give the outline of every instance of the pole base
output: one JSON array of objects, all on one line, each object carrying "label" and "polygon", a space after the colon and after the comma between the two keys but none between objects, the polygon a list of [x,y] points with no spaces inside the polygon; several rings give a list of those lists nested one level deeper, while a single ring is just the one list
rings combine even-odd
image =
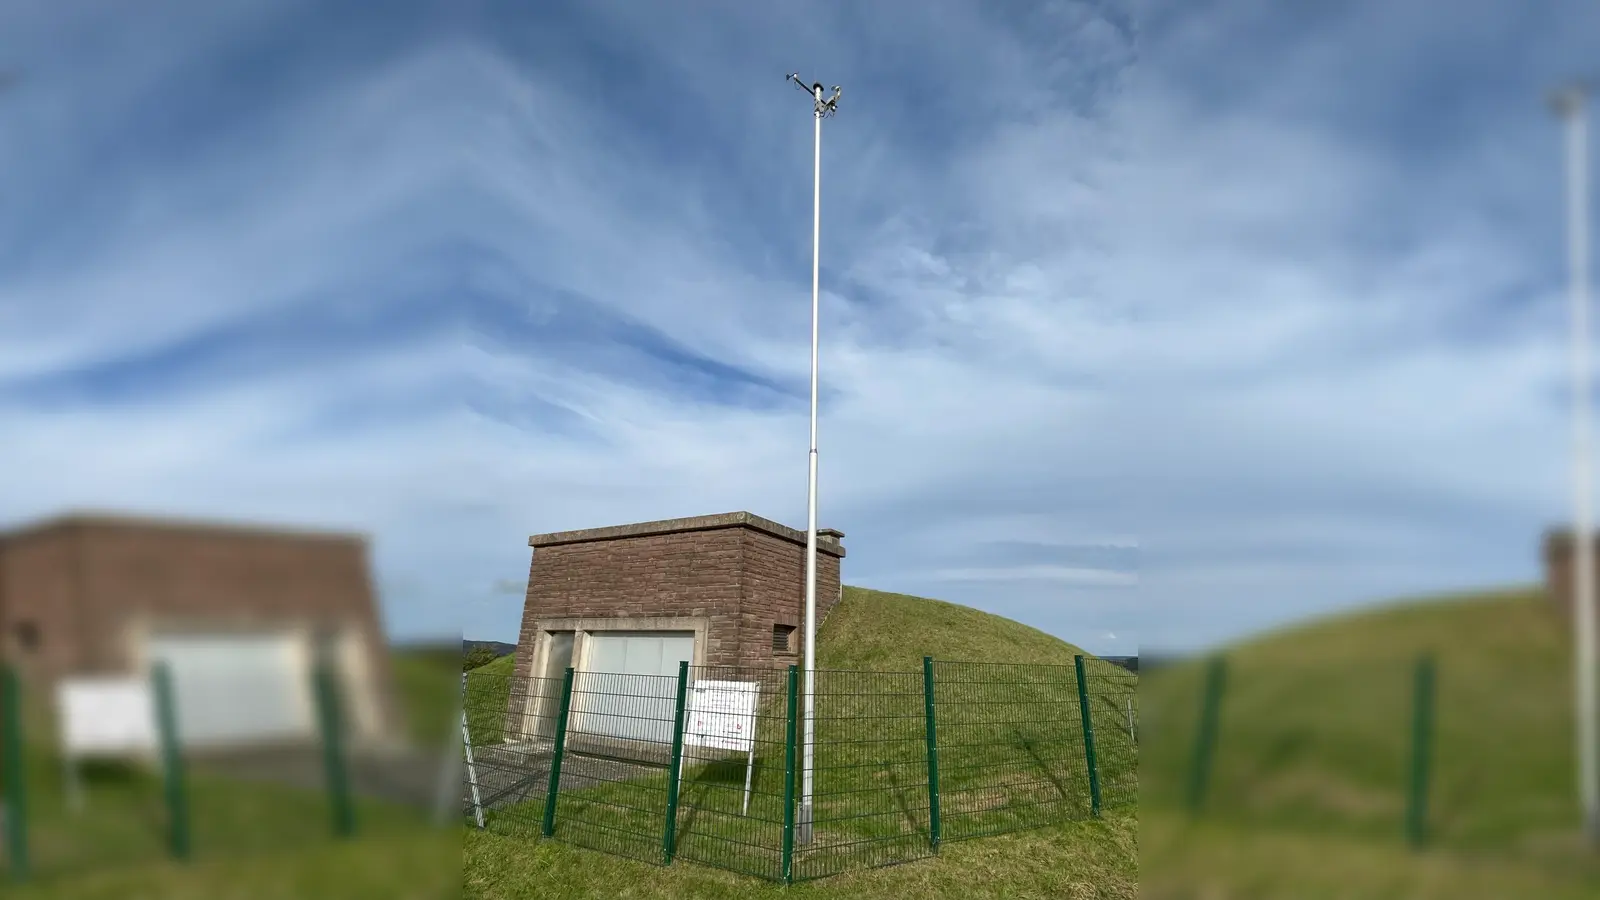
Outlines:
[{"label": "pole base", "polygon": [[795,826],[795,845],[804,846],[811,844],[813,835],[812,822],[812,807],[810,803],[802,803],[799,808]]}]

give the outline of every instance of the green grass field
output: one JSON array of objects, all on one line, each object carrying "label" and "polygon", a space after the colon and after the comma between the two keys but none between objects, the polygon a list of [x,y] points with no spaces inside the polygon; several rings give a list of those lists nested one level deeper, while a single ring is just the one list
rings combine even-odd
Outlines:
[{"label": "green grass field", "polygon": [[[1140,773],[1146,845],[1141,874],[1147,894],[1160,897],[1335,896],[1451,897],[1600,896],[1600,864],[1580,846],[1574,786],[1570,629],[1541,592],[1525,590],[1423,600],[1355,613],[1250,640],[1231,649],[1215,764],[1204,821],[1192,828],[1181,810],[1201,692],[1201,666],[1195,662],[1146,672],[1141,679],[1145,744]],[[1424,651],[1437,658],[1437,702],[1428,850],[1414,854],[1403,841],[1414,661]]]},{"label": "green grass field", "polygon": [[[923,860],[891,871],[906,873],[858,883],[895,885],[919,878],[961,880],[964,860],[1004,858],[976,843],[946,845],[945,858],[929,861],[922,659],[1002,659],[1008,666],[940,670],[941,692],[969,691],[972,703],[947,695],[942,758],[946,840],[1090,816],[1073,663],[1077,648],[1023,625],[952,604],[849,588],[819,634],[819,670],[818,701],[816,842],[796,852],[796,879],[820,878],[873,865]],[[468,887],[472,897],[531,896],[536,887],[557,896],[614,896],[631,878],[642,888],[667,876],[710,896],[738,896],[767,889],[750,878],[728,880],[699,866],[617,868],[623,881],[566,882],[564,873],[582,871],[587,854],[566,844],[604,849],[640,860],[659,859],[667,793],[665,771],[633,768],[561,793],[556,842],[541,842],[533,868],[517,863],[537,829],[543,798],[540,786],[528,802],[492,813],[490,833],[468,832]],[[678,858],[772,879],[778,877],[783,805],[783,693],[780,675],[763,679],[757,734],[758,758],[748,815],[742,811],[744,759],[686,766],[682,798],[690,813],[679,817]],[[1083,860],[1093,859],[1095,892],[1066,896],[1131,896],[1134,866],[1134,818],[1120,813],[1113,823],[1079,822],[1005,839],[1043,856],[1019,864],[1015,883],[992,871],[981,876],[1022,896],[1059,895],[1064,881],[1039,881],[1036,863],[1059,859],[1061,879],[1084,876]],[[474,673],[467,706],[476,743],[493,744],[502,734],[512,661],[504,658]],[[1133,800],[1136,756],[1119,701],[1095,712],[1097,732],[1104,729],[1102,766]],[[864,875],[828,877],[827,890],[844,890]],[[1084,840],[1107,842],[1099,849],[1076,846]]]},{"label": "green grass field", "polygon": [[[76,811],[68,804],[63,775],[50,744],[48,715],[36,708],[29,710],[28,784],[32,877],[26,885],[12,885],[9,864],[0,864],[0,880],[17,900],[67,900],[71,898],[295,898],[312,896],[439,898],[459,895],[460,832],[433,828],[423,811],[407,806],[361,799],[357,807],[360,835],[347,843],[333,839],[329,803],[323,792],[231,780],[192,767],[188,777],[191,802],[192,861],[181,864],[169,858],[161,779],[155,771],[136,765],[88,766],[83,773],[84,805]],[[459,683],[459,656],[401,652],[394,660],[411,734],[443,742]]]}]

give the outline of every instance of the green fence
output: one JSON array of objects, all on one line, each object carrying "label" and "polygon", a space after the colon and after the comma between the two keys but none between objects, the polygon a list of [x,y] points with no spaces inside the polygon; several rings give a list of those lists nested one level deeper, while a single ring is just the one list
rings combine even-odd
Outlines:
[{"label": "green fence", "polygon": [[931,856],[942,842],[1090,817],[1101,808],[1137,803],[1136,675],[1092,658],[1074,668],[925,661],[922,672],[815,671],[812,752],[807,760],[803,673],[788,669],[683,666],[676,677],[570,671],[561,679],[470,673],[465,689],[466,821],[473,825],[512,835],[552,837],[575,845],[659,864],[687,860],[779,882],[801,881]]},{"label": "green fence", "polygon": [[49,682],[28,682],[12,668],[0,664],[0,795],[4,840],[0,842],[0,883],[64,882],[82,874],[170,860],[205,862],[257,854],[314,850],[332,837],[393,834],[429,827],[425,793],[436,807],[441,759],[436,746],[424,778],[434,783],[410,789],[418,797],[388,800],[382,787],[391,770],[358,766],[346,734],[351,724],[337,697],[336,682],[324,668],[306,674],[321,733],[291,746],[213,748],[205,753],[185,746],[181,737],[184,712],[167,671],[159,665],[150,672],[151,701],[157,744],[150,753],[120,758],[66,760],[58,743],[58,712]]}]

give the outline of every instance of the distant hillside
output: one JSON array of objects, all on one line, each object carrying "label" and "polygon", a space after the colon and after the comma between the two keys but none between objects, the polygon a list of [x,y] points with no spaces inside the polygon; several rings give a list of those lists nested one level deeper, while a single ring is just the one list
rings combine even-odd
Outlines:
[{"label": "distant hillside", "polygon": [[516,648],[514,644],[494,641],[463,640],[462,654],[469,653],[476,648],[486,648],[493,652],[497,658],[513,654]]}]

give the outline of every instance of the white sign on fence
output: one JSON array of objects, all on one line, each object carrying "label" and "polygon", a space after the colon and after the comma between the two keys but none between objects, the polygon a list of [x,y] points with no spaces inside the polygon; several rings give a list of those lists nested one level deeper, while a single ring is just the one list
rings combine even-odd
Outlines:
[{"label": "white sign on fence", "polygon": [[756,715],[760,683],[702,680],[689,685],[683,740],[686,746],[698,746],[748,752],[743,807],[745,814],[748,810],[754,759]]},{"label": "white sign on fence", "polygon": [[139,678],[79,678],[63,680],[58,686],[58,705],[63,751],[72,757],[131,755],[153,752],[159,747],[152,696],[148,682]]},{"label": "white sign on fence", "polygon": [[684,744],[731,750],[753,750],[756,708],[759,696],[759,682],[697,681],[690,686],[684,735]]},{"label": "white sign on fence", "polygon": [[154,703],[149,683],[141,678],[98,677],[65,679],[57,684],[57,706],[64,772],[69,804],[75,812],[83,807],[83,794],[76,763],[85,758],[130,757],[153,753],[160,748]]}]

